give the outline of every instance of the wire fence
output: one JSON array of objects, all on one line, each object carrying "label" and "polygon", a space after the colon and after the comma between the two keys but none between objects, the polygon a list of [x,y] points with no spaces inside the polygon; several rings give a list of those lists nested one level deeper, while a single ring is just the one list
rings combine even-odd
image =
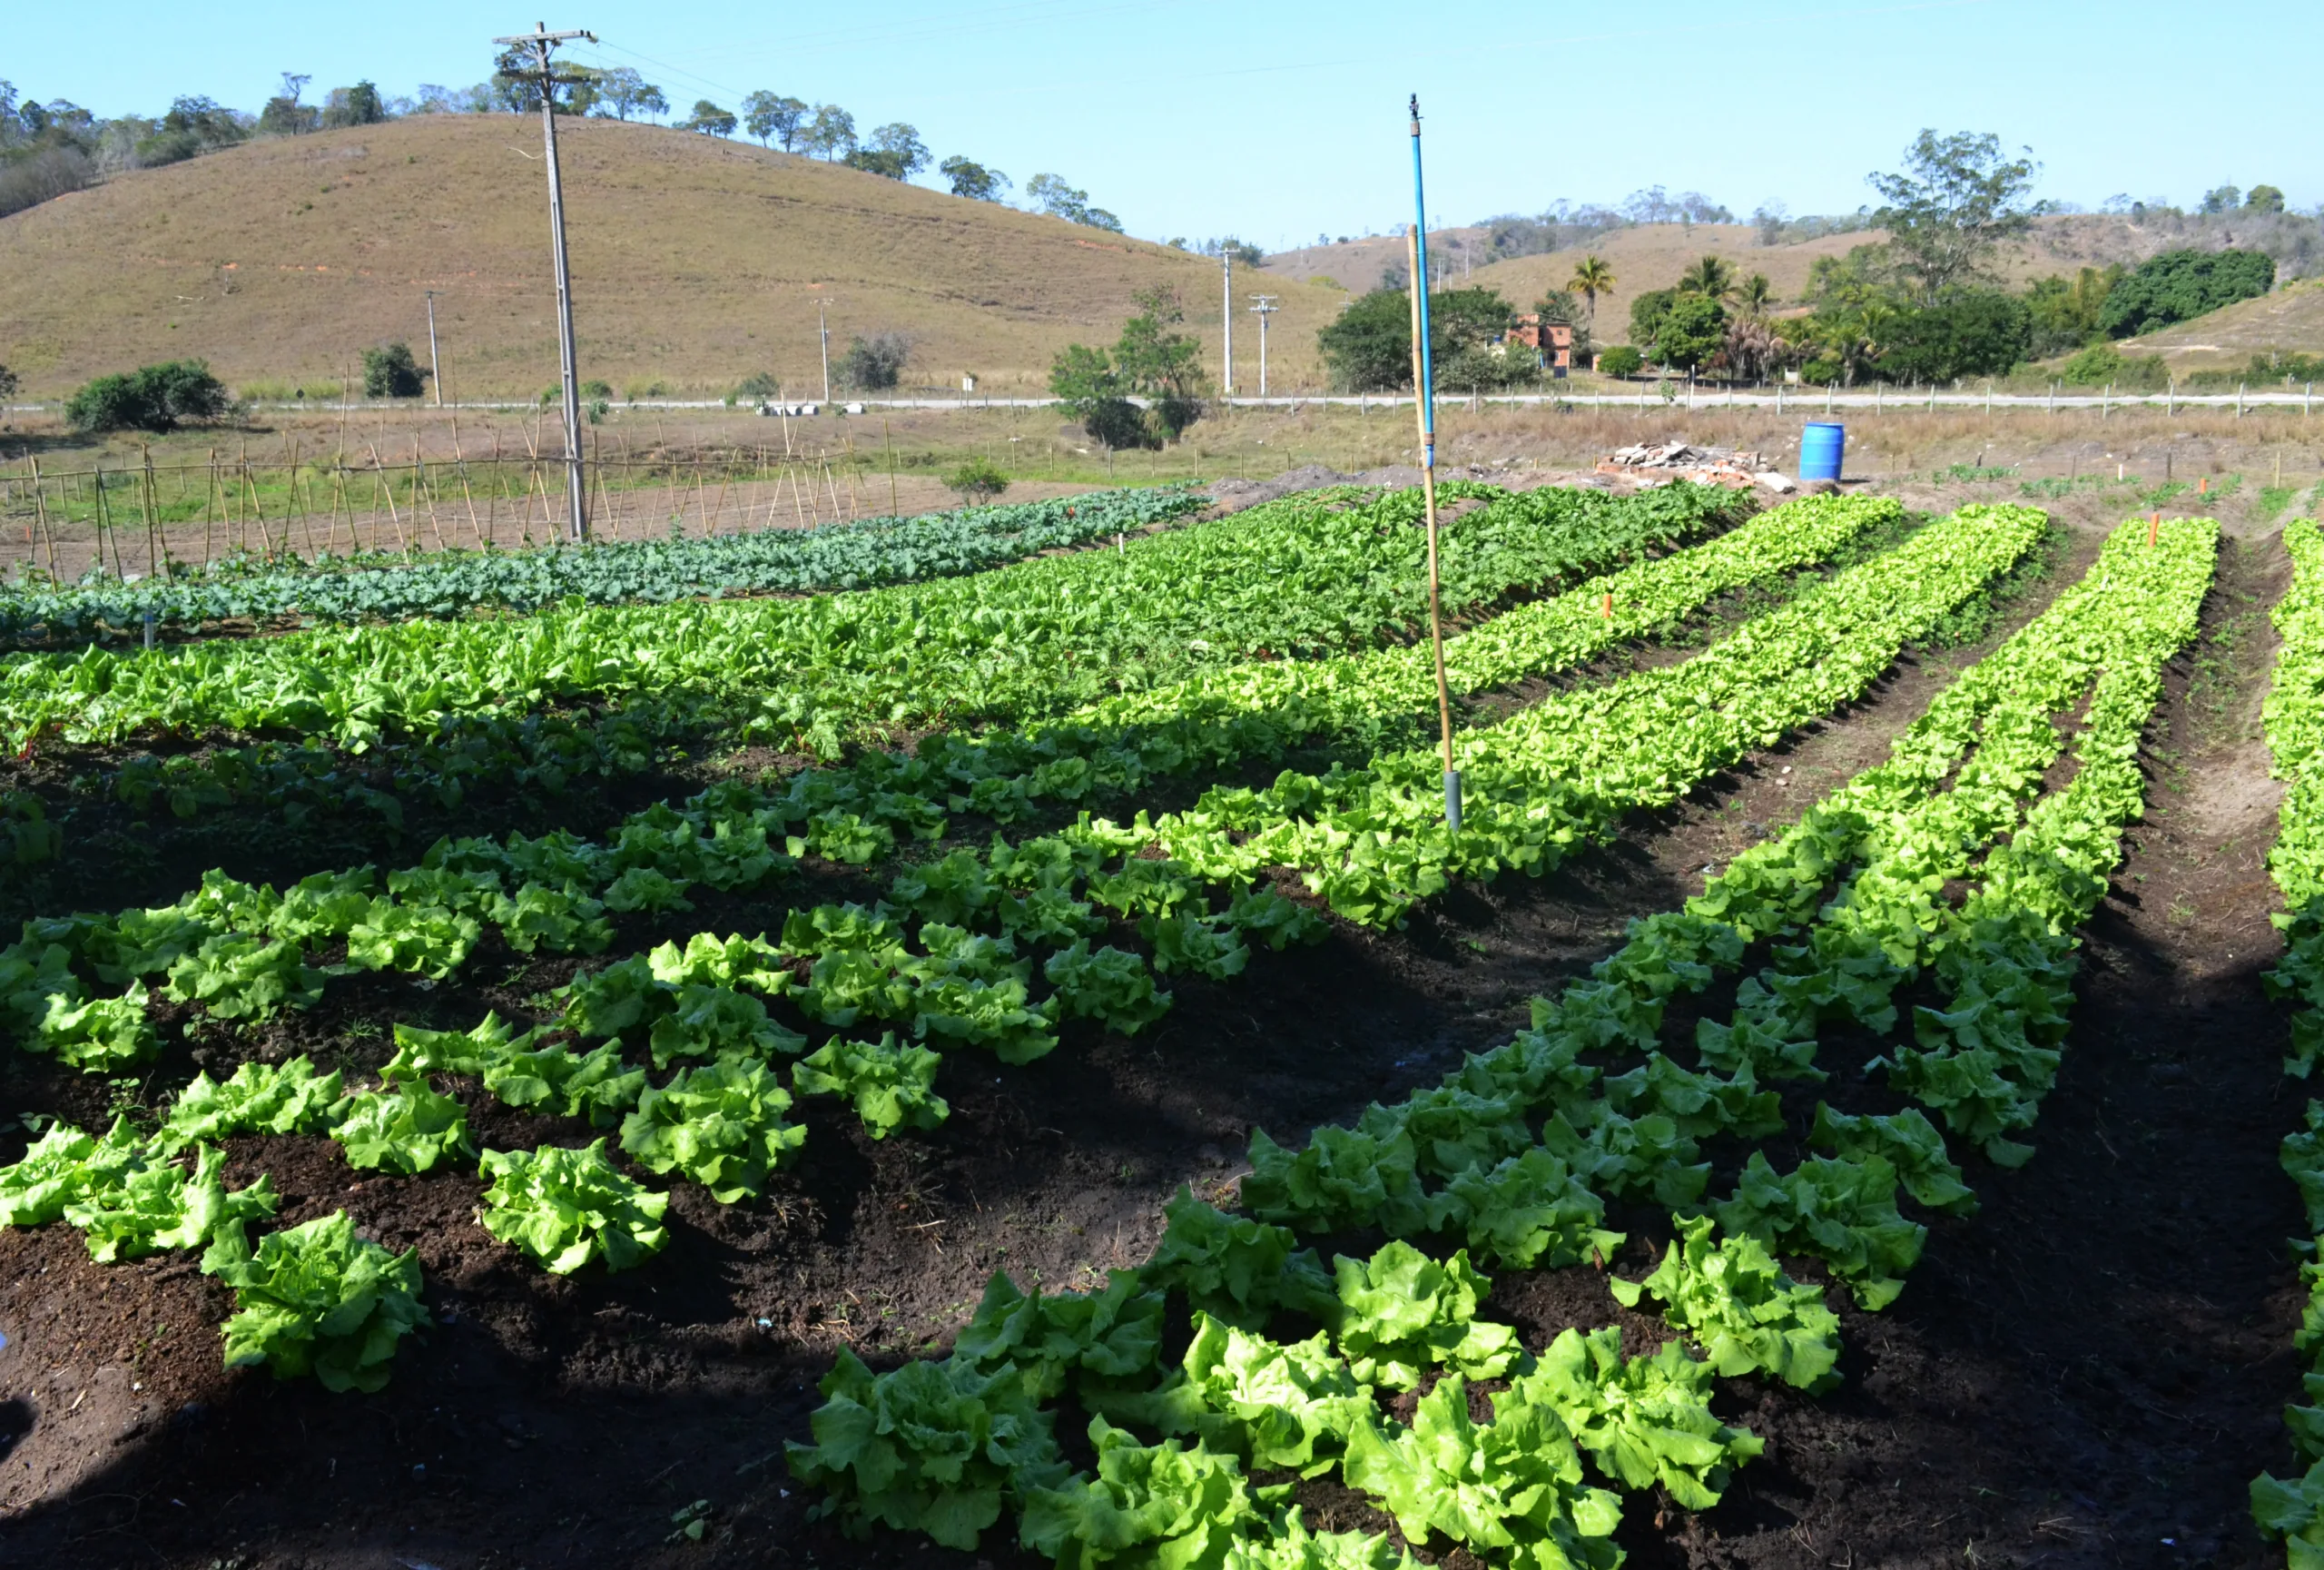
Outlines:
[{"label": "wire fence", "polygon": [[[308,452],[295,438],[269,458],[212,449],[202,462],[155,462],[149,449],[134,462],[58,469],[32,458],[0,469],[0,563],[67,581],[96,567],[123,578],[231,557],[273,558],[457,549],[507,549],[563,542],[569,524],[569,464],[534,443],[510,453],[497,437],[489,449],[428,456],[415,438],[409,455],[384,453],[376,440]],[[580,464],[591,538],[614,539],[809,527],[895,511],[894,475],[875,475],[865,457],[740,448],[609,449],[591,441]]]}]

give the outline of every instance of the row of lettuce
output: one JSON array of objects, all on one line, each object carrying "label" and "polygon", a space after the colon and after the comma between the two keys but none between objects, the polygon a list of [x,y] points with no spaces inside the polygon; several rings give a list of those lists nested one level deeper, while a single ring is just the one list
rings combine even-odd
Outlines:
[{"label": "row of lettuce", "polygon": [[[2264,979],[2271,994],[2292,1002],[2291,1049],[2284,1064],[2287,1074],[2307,1081],[2324,1055],[2324,534],[2312,520],[2294,520],[2283,531],[2294,568],[2293,583],[2272,614],[2281,642],[2271,688],[2263,709],[2263,726],[2276,775],[2285,781],[2280,834],[2269,863],[2287,910],[2276,919],[2285,936],[2285,956]],[[2309,1101],[2305,1128],[2284,1140],[2280,1160],[2305,1200],[2309,1238],[2296,1244],[2309,1297],[2293,1345],[2309,1368],[2302,1379],[2305,1402],[2288,1406],[2284,1419],[2303,1471],[2288,1480],[2264,1473],[2251,1483],[2251,1511],[2261,1529],[2283,1538],[2293,1570],[2324,1568],[2324,1102]]]},{"label": "row of lettuce", "polygon": [[529,613],[558,603],[650,604],[736,594],[810,593],[914,582],[979,572],[1045,551],[1083,546],[1177,518],[1208,505],[1200,492],[1174,489],[1103,492],[1082,497],[711,537],[491,550],[287,558],[231,556],[202,567],[177,562],[163,575],[128,581],[97,568],[73,586],[20,582],[0,587],[0,643],[58,647],[141,635],[147,616],[167,635],[193,637],[223,622],[346,623],[468,616],[480,611]]},{"label": "row of lettuce", "polygon": [[[2150,547],[2142,525],[2114,538],[2088,580],[1939,699],[1884,764],[1816,807],[1791,833],[1739,858],[1683,912],[1640,924],[1626,947],[1537,1015],[1535,1028],[1424,1092],[1289,1152],[1256,1135],[1241,1218],[1182,1200],[1154,1262],[1094,1295],[1026,1298],[1000,1280],[951,1358],[878,1376],[843,1360],[797,1468],[847,1516],[969,1541],[1013,1506],[1027,1542],[1077,1563],[1167,1549],[1250,1565],[1393,1564],[1384,1543],[1308,1533],[1248,1468],[1333,1471],[1384,1503],[1415,1541],[1432,1530],[1528,1564],[1610,1564],[1618,1499],[1584,1483],[1583,1454],[1607,1480],[1707,1505],[1756,1444],[1708,1413],[1709,1374],[1759,1368],[1811,1387],[1830,1377],[1836,1326],[1816,1293],[1780,1276],[1770,1248],[1819,1256],[1872,1307],[1892,1298],[1920,1245],[1896,1197],[1956,1210],[1974,1203],[1929,1112],[1994,1161],[2012,1162],[2056,1066],[2074,943],[2142,799],[2134,755],[2169,653],[2192,631],[2216,531],[2176,521]],[[1563,813],[1588,834],[1857,693],[1920,628],[1989,584],[2034,544],[2041,520],[2000,509],[1935,526],[1682,666],[1590,688],[1595,721],[1473,726],[1468,765],[1554,781],[1610,746],[1649,755],[1633,784]],[[877,906],[799,912],[778,944],[704,938],[586,976],[567,993],[561,1022],[577,1037],[641,1030],[660,1068],[707,1041],[711,1075],[724,1124],[748,1123],[771,1103],[769,1058],[798,1048],[750,992],[872,1014],[901,967],[859,955],[903,934]],[[1298,907],[1250,890],[1248,865],[1202,863],[1143,816],[908,867],[890,891],[921,919],[920,947],[1004,963],[1034,902],[1019,858],[1067,866],[1104,848],[1078,874],[1083,893],[1178,890],[1139,904],[1157,961],[1229,975],[1240,966],[1190,933],[1301,934]],[[435,1136],[439,1156],[464,1150],[426,1076],[467,1074],[621,1126],[630,1156],[729,1188],[783,1150],[710,1150],[644,1120],[644,1072],[487,1024],[457,1036],[400,1030],[379,1149]],[[1679,1239],[1645,1284],[1707,1356],[1624,1359],[1608,1338],[1564,1337],[1536,1358],[1474,1312],[1483,1284],[1469,1259],[1526,1268],[1605,1258],[1622,1239],[1603,1229],[1606,1196],[1670,1206]],[[941,828],[993,773],[927,789],[918,758],[813,772],[794,781],[779,823],[715,819],[634,825],[779,873],[766,833],[809,806],[808,832],[867,861],[885,848],[840,843],[851,829]],[[1781,1174],[1753,1148],[1727,1198],[1709,1200],[1705,1142],[1762,1140],[1787,1127],[1779,1083],[1813,1081],[1818,1022],[1838,1017],[1892,1031],[1897,989],[1925,973],[1945,988],[1884,1064],[1897,1111],[1816,1110],[1807,1138],[1830,1153]],[[486,1152],[495,1192],[550,1194],[548,1216],[605,1215],[595,1245],[488,1199],[497,1230],[551,1266],[654,1247],[659,1196],[615,1191],[601,1144],[585,1151]],[[351,963],[378,894],[364,873],[336,890],[316,879],[276,901],[212,883],[213,905],[255,904],[257,927],[341,920]],[[1742,984],[1732,1022],[1700,1028],[1691,1071],[1659,1051],[1661,1011],[1758,952],[1771,962]],[[276,1131],[338,1130],[353,1160],[369,1131],[338,1090],[281,1092],[252,1069],[243,1101],[306,1108]],[[1553,862],[1575,835],[1517,842],[1499,824],[1437,865],[1471,875]],[[1067,1477],[1042,1404],[1070,1384],[1097,1421],[1098,1477]],[[590,875],[624,901],[685,895],[663,860],[621,858],[627,828]],[[1326,1277],[1295,1236],[1366,1228],[1397,1239]],[[65,960],[10,951],[34,976],[121,962],[116,936],[50,940]],[[1155,1368],[1169,1288],[1200,1311],[1181,1368]],[[2041,795],[2063,744],[2048,719],[2087,701],[2070,786]],[[1384,923],[1432,891],[1409,878],[1391,897],[1334,900],[1345,914]],[[1445,1369],[1407,1425],[1382,1416],[1373,1392],[1410,1387]],[[558,910],[538,940],[586,948],[595,911]],[[1320,890],[1355,859],[1354,833],[1306,876]],[[1510,1378],[1478,1423],[1460,1381]],[[1267,1341],[1270,1313],[1317,1323],[1307,1342]],[[1323,792],[1292,809],[1303,824],[1365,795]],[[444,846],[422,872],[480,873]],[[1932,894],[1955,877],[1972,884],[1957,907]],[[222,1272],[256,1266],[212,1239]],[[1199,891],[1212,879],[1233,890],[1222,913]],[[478,897],[511,902],[498,868]],[[493,848],[531,860],[541,841]]]},{"label": "row of lettuce", "polygon": [[[1241,879],[1216,902],[1185,867],[1137,855],[1151,834],[1085,818],[1059,834],[903,864],[877,904],[794,910],[778,943],[704,934],[584,975],[548,1027],[514,1034],[493,1020],[458,1034],[401,1026],[379,1090],[350,1094],[302,1059],[274,1070],[249,1063],[222,1087],[198,1076],[154,1136],[54,1128],[0,1188],[12,1220],[68,1219],[104,1258],[201,1244],[248,1215],[217,1186],[216,1140],[243,1133],[330,1133],[355,1165],[412,1173],[473,1158],[505,1188],[515,1171],[565,1230],[526,1219],[542,1260],[630,1262],[650,1249],[658,1200],[623,1178],[603,1151],[479,1152],[468,1140],[461,1104],[432,1088],[432,1075],[467,1075],[504,1103],[620,1126],[621,1150],[645,1170],[697,1179],[726,1200],[744,1198],[800,1148],[805,1131],[783,1121],[792,1091],[844,1098],[875,1135],[941,1119],[934,1048],[979,1044],[1016,1063],[1050,1051],[1060,1017],[1087,1016],[1124,1032],[1150,1022],[1170,1002],[1137,953],[1090,943],[1110,919],[1135,926],[1159,970],[1228,977],[1242,969],[1251,938],[1279,946],[1321,933],[1312,913]],[[733,785],[638,815],[601,843],[566,834],[441,843],[414,868],[317,874],[280,894],[213,874],[177,905],[35,922],[0,959],[0,1006],[25,1045],[97,1073],[149,1062],[160,1047],[146,985],[228,1023],[317,1002],[332,973],[394,968],[439,981],[458,972],[488,927],[509,950],[598,953],[613,941],[612,916],[684,909],[691,888],[753,892],[793,876],[801,854],[870,863],[908,840],[934,838],[998,778],[1010,801],[1069,805],[1109,759],[1129,787],[1186,763],[1177,738],[1215,729],[1206,717],[1156,731],[1117,727],[1103,752],[1087,726],[1063,754],[1045,736],[951,752],[943,745],[794,777],[778,797]],[[1827,501],[1771,516],[1713,544],[1616,575],[1621,615],[1597,584],[1514,614],[1538,627],[1482,628],[1455,663],[1481,685],[1570,666],[1723,592],[1816,561],[1896,516],[1893,504]],[[1416,696],[1410,656],[1393,649],[1340,664],[1338,723],[1359,731]],[[1321,718],[1269,714],[1253,686],[1239,692],[1256,744],[1274,724],[1304,734]],[[660,1071],[703,1057],[657,1086],[624,1056],[619,1032],[629,1033]],[[769,1015],[775,1000],[822,1044]],[[792,1056],[790,1092],[774,1063]]]},{"label": "row of lettuce", "polygon": [[[1308,657],[1404,641],[1425,626],[1424,540],[1416,496],[1340,489],[1306,493],[1146,539],[1138,549],[1048,557],[976,576],[843,595],[646,606],[552,606],[524,618],[401,621],[137,650],[15,654],[0,664],[0,706],[9,744],[19,749],[44,737],[109,745],[149,735],[192,740],[242,733],[299,736],[358,748],[457,726],[590,706],[653,737],[766,741],[827,751],[901,727],[1026,725],[1113,695],[1257,657]],[[1447,528],[1444,597],[1448,615],[1472,616],[1717,530],[1749,509],[1749,500],[1714,488],[1679,487],[1628,501],[1592,492],[1447,486],[1477,504]]]},{"label": "row of lettuce", "polygon": [[[1740,856],[1683,910],[1638,923],[1624,948],[1537,1011],[1533,1029],[1468,1061],[1442,1084],[1315,1134],[1295,1153],[1256,1133],[1237,1218],[1181,1197],[1153,1260],[1094,1294],[1028,1298],[1000,1279],[950,1357],[876,1375],[843,1353],[793,1469],[853,1529],[881,1523],[967,1548],[1009,1511],[1021,1542],[1066,1564],[1197,1562],[1312,1567],[1403,1563],[1389,1542],[1308,1533],[1269,1472],[1333,1476],[1384,1507],[1411,1544],[1452,1540],[1496,1565],[1614,1565],[1619,1494],[1659,1486],[1686,1509],[1713,1504],[1759,1443],[1709,1410],[1711,1375],[1758,1372],[1813,1389],[1834,1380],[1837,1324],[1817,1291],[1781,1274],[1775,1252],[1818,1259],[1869,1308],[1893,1300],[1925,1235],[1897,1200],[1962,1213],[1975,1203],[1945,1136],[2010,1166],[2058,1065],[2078,928],[2101,898],[2143,795],[2137,755],[2170,656],[2194,634],[2217,532],[2199,520],[2118,533],[2086,581],[1939,697],[1882,763],[1816,805],[1792,831]],[[1609,1279],[1626,1303],[1654,1297],[1679,1340],[1627,1359],[1614,1332],[1566,1332],[1536,1354],[1477,1310],[1486,1283],[1472,1261],[1523,1268],[1605,1261],[1623,1241],[1604,1228],[1609,1198],[1669,1208],[1673,1240],[1647,1280]],[[1905,1038],[1877,1060],[1894,1111],[1846,1111],[1776,1088],[1819,1084],[1818,1034],[1832,1021]],[[1757,954],[1771,962],[1743,982],[1731,1019],[1699,1023],[1691,1070],[1662,1052],[1663,1011]],[[1091,1418],[1096,1475],[1063,1476],[1049,1397],[1068,1388]],[[1326,1273],[1297,1238],[1371,1229],[1394,1239],[1366,1259],[1339,1257]],[[1191,1315],[1188,1350],[1166,1370],[1145,1336],[1177,1307]],[[2043,777],[2068,751],[2052,714],[2078,713],[2071,783],[2051,791]],[[1897,991],[1931,981],[1940,996],[1900,1021]],[[1797,1143],[1824,1151],[1780,1172],[1766,1151]],[[1391,1417],[1380,1396],[1420,1388],[1409,1417]],[[1468,1385],[1498,1380],[1482,1419]]]}]

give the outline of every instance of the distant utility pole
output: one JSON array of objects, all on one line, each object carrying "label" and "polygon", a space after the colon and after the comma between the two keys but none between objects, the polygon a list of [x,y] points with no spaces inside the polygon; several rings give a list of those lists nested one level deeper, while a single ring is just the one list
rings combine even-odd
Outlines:
[{"label": "distant utility pole", "polygon": [[494,44],[513,47],[529,47],[534,53],[541,89],[556,282],[559,316],[559,340],[568,492],[570,538],[576,543],[586,539],[586,488],[580,438],[580,416],[566,232],[555,121],[554,89],[559,83],[551,67],[551,52],[556,44],[577,38],[597,42],[586,29],[550,33],[538,22],[534,35],[495,37]]},{"label": "distant utility pole", "polygon": [[1223,245],[1221,252],[1225,331],[1223,360],[1223,395],[1231,398],[1234,392],[1232,342],[1232,317],[1233,311],[1231,271],[1232,252]]},{"label": "distant utility pole", "polygon": [[819,334],[821,345],[822,377],[822,400],[827,405],[831,400],[831,391],[829,360],[829,333],[825,317],[826,303],[819,299]]},{"label": "distant utility pole", "polygon": [[1267,319],[1279,308],[1275,302],[1279,297],[1266,294],[1255,294],[1249,297],[1258,302],[1249,309],[1259,319],[1259,363],[1258,395],[1263,401],[1268,394],[1267,362]]},{"label": "distant utility pole", "polygon": [[443,402],[434,307],[433,302],[438,291],[426,290],[431,362],[431,378],[435,406],[440,408]]}]

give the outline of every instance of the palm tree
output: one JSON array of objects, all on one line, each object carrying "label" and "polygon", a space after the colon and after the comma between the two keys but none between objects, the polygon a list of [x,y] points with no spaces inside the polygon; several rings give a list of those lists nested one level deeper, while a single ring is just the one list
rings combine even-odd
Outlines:
[{"label": "palm tree", "polygon": [[1734,274],[1732,265],[1718,255],[1705,254],[1682,273],[1676,286],[1679,292],[1698,293],[1715,301],[1724,301],[1734,289]]},{"label": "palm tree", "polygon": [[1590,325],[1594,337],[1594,319],[1595,302],[1600,293],[1613,293],[1618,281],[1609,263],[1593,252],[1577,263],[1566,288],[1583,296],[1587,305]]},{"label": "palm tree", "polygon": [[1765,274],[1754,272],[1734,290],[1734,298],[1739,312],[1745,317],[1760,317],[1768,315],[1775,302],[1774,291],[1770,281]]}]

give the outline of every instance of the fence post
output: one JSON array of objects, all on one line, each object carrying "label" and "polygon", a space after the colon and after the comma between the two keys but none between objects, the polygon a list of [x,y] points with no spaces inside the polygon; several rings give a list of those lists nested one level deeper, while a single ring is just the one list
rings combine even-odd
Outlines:
[{"label": "fence post", "polygon": [[2247,383],[2239,382],[2236,404],[2236,416],[2239,420],[2243,417],[2245,410],[2245,398]]}]

